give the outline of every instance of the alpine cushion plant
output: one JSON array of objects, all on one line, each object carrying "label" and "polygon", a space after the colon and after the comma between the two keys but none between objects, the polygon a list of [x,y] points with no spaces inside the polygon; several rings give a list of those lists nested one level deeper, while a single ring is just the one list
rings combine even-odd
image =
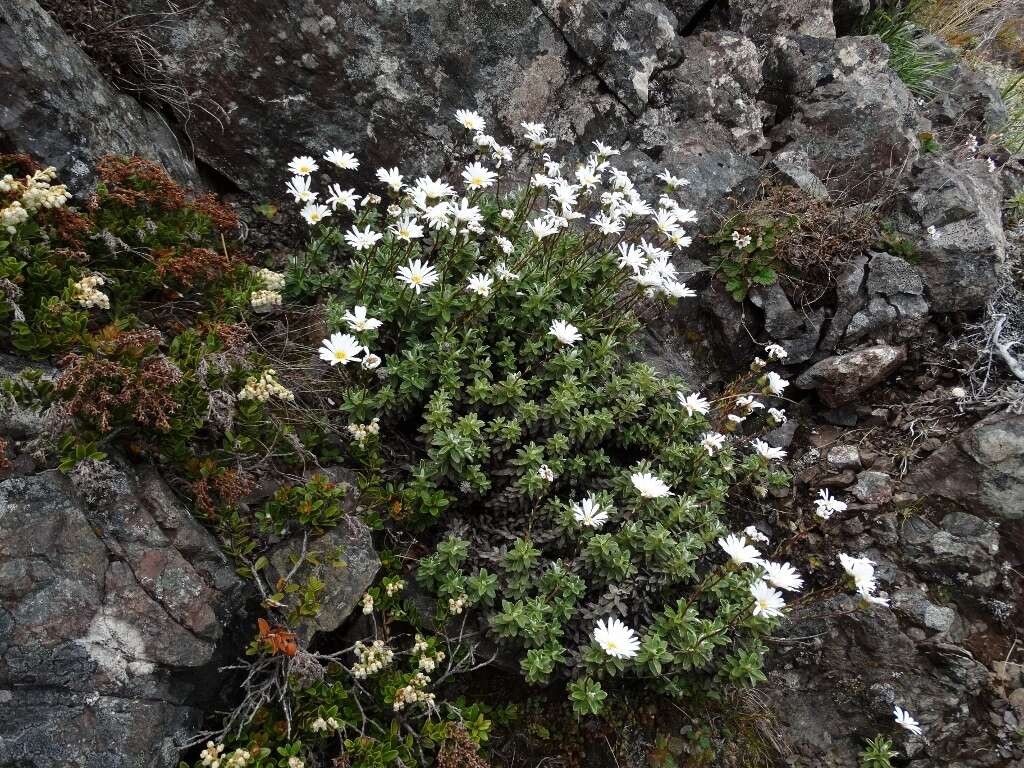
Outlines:
[{"label": "alpine cushion plant", "polygon": [[[319,349],[329,396],[323,411],[364,471],[363,490],[401,525],[439,530],[438,550],[420,561],[417,579],[436,594],[441,622],[473,605],[486,630],[520,657],[527,681],[566,680],[577,711],[598,712],[610,678],[629,677],[660,693],[712,697],[723,685],[759,682],[765,637],[783,611],[782,589],[798,589],[801,577],[787,564],[763,568],[760,554],[740,564],[722,557],[727,500],[741,488],[759,495],[789,481],[772,463],[786,454],[745,434],[786,417],[757,398],[780,396],[788,383],[759,360],[717,400],[710,400],[637,360],[638,329],[661,305],[692,297],[671,258],[691,241],[684,228],[698,217],[678,199],[687,182],[664,172],[665,191],[654,204],[643,199],[630,177],[611,162],[618,151],[601,144],[572,170],[545,152],[554,144],[541,124],[524,124],[528,148],[517,154],[484,133],[480,115],[459,111],[470,145],[464,170],[452,182],[427,176],[408,181],[395,169],[378,169],[379,189],[362,196],[328,183],[325,210],[309,216],[323,192],[314,188],[310,158],[293,159],[288,187],[312,230],[311,247],[289,267],[284,295],[295,302],[324,306],[329,334]],[[280,359],[274,368],[308,366],[307,361]],[[772,361],[786,353],[770,345]]]}]

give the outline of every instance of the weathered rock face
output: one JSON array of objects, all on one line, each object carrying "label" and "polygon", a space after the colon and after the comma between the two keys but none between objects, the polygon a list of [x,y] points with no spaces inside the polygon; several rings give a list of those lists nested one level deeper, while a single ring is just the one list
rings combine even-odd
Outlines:
[{"label": "weathered rock face", "polygon": [[[925,158],[914,164],[910,191],[902,199],[903,214],[900,228],[904,231],[920,233],[919,245],[921,253],[919,268],[924,278],[930,305],[936,313],[980,308],[994,288],[1005,258],[1006,242],[1001,219],[1001,193],[984,159],[972,159],[956,164],[939,159]],[[933,234],[927,234],[929,227],[934,227]]]},{"label": "weathered rock face", "polygon": [[[643,81],[633,70],[649,71],[651,63],[641,64],[661,43],[630,62],[610,49],[590,48],[592,65],[582,62],[538,5],[527,0],[452,3],[439,0],[381,4],[372,0],[287,4],[232,0],[204,4],[162,26],[160,46],[168,51],[169,64],[183,80],[228,113],[224,129],[209,115],[197,114],[190,129],[199,156],[247,191],[278,195],[284,180],[286,160],[296,153],[319,155],[335,145],[354,152],[361,159],[367,180],[377,167],[399,165],[407,172],[442,168],[466,136],[452,119],[456,108],[476,109],[486,116],[498,139],[507,143],[522,121],[546,121],[555,135],[564,138],[620,132],[628,111],[615,95],[605,92],[596,71],[637,110]],[[652,22],[666,41],[670,16],[662,9],[649,12],[637,5],[636,25]],[[616,29],[602,27],[601,33],[609,43],[618,41]],[[194,56],[193,52],[217,49],[215,56]]]},{"label": "weathered rock face", "polygon": [[1024,417],[1010,413],[998,413],[987,417],[946,444],[918,466],[910,480],[919,493],[952,500],[968,510],[977,510],[1009,520],[1024,519]]},{"label": "weathered rock face", "polygon": [[676,35],[677,19],[661,2],[610,2],[606,0],[584,0],[569,3],[558,0],[541,0],[540,4],[547,16],[561,32],[571,49],[635,116],[640,114],[647,108],[650,77],[660,62],[671,62],[679,57],[679,41]]},{"label": "weathered rock face", "polygon": [[[893,612],[882,608],[829,621],[798,617],[788,629],[793,641],[782,640],[767,692],[775,703],[782,727],[792,742],[791,764],[836,768],[855,765],[864,739],[890,730],[893,705],[914,706],[931,743],[942,743],[941,755],[968,753],[978,731],[971,712],[971,700],[982,692],[989,678],[985,666],[939,642],[926,649],[905,633]],[[913,766],[937,765],[921,738],[899,739]],[[821,612],[843,612],[853,609],[852,598],[839,597],[821,607]],[[998,765],[994,762],[978,762],[971,765]],[[828,682],[823,683],[822,672],[827,670]],[[822,730],[821,722],[829,722],[829,728]],[[942,610],[933,613],[936,623]],[[949,748],[959,740],[964,743]]]},{"label": "weathered rock face", "polygon": [[70,479],[54,471],[0,482],[0,625],[4,639],[0,647],[0,764],[30,767],[177,766],[177,736],[199,724],[202,714],[185,700],[210,699],[215,690],[206,677],[206,691],[195,694],[194,674],[210,666],[232,613],[240,607],[240,583],[213,538],[189,516],[153,470],[133,471],[107,463],[85,462]]},{"label": "weathered rock face", "polygon": [[[837,40],[832,48],[814,44],[800,46],[778,45],[774,50],[788,52],[776,69],[782,73],[800,68],[828,74],[827,81],[804,95],[799,95],[785,108],[792,114],[773,129],[772,140],[808,157],[810,170],[832,190],[843,193],[853,200],[868,200],[877,192],[886,178],[893,178],[901,172],[904,164],[917,156],[916,133],[920,125],[913,96],[888,66],[888,48],[875,37],[848,37]],[[803,85],[807,87],[821,82],[813,74]]]},{"label": "weathered rock face", "polygon": [[181,181],[192,183],[199,181],[194,165],[185,157],[172,131],[160,116],[109,86],[95,65],[33,0],[6,0],[0,7],[0,79],[4,84],[4,94],[0,106],[0,149],[28,152],[58,167],[62,180],[76,189],[85,188],[97,156],[110,153],[137,154],[159,162]]}]

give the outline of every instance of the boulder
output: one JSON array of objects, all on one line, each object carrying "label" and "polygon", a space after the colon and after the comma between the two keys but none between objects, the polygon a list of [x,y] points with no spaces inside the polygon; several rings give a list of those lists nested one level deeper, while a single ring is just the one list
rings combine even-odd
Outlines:
[{"label": "boulder", "polygon": [[774,35],[804,35],[823,38],[835,38],[836,30],[833,18],[832,0],[732,0],[729,4],[732,26],[747,36],[757,40],[764,40]]},{"label": "boulder", "polygon": [[[329,632],[337,628],[351,613],[373,581],[380,567],[380,561],[373,546],[370,529],[354,515],[347,515],[342,521],[319,538],[304,541],[301,537],[294,537],[280,544],[269,556],[273,580],[292,573],[291,583],[304,583],[313,576],[326,585],[318,597],[321,606],[318,614],[303,625],[303,631],[308,632],[310,637],[317,632]],[[298,565],[303,552],[312,557]]]},{"label": "boulder", "polygon": [[678,22],[674,14],[661,3],[654,0],[632,0],[625,3],[607,0],[539,0],[544,12],[560,31],[573,52],[617,97],[633,115],[640,115],[647,107],[650,77],[656,69],[662,69],[678,60],[680,53],[676,29]]},{"label": "boulder", "polygon": [[908,357],[906,347],[880,344],[863,348],[841,355],[830,357],[815,364],[800,375],[794,383],[799,388],[817,390],[823,401],[833,407],[838,407],[880,383],[901,367]]},{"label": "boulder", "polygon": [[991,414],[947,442],[916,467],[909,479],[910,486],[921,494],[950,500],[969,510],[991,515],[1008,520],[1024,519],[1024,416],[1007,412]]},{"label": "boulder", "polygon": [[[188,127],[198,156],[244,190],[273,199],[282,198],[288,160],[297,153],[318,156],[335,146],[354,153],[362,161],[359,171],[343,176],[346,186],[375,186],[374,170],[399,165],[404,173],[438,172],[461,161],[468,134],[453,118],[457,109],[477,109],[487,120],[487,129],[503,144],[522,134],[521,121],[546,122],[556,138],[574,143],[621,134],[628,111],[601,78],[630,90],[638,103],[642,76],[635,86],[625,74],[650,71],[652,50],[634,36],[635,49],[594,51],[595,70],[572,51],[562,32],[538,4],[527,0],[499,2],[418,2],[389,4],[384,12],[378,0],[337,0],[333,2],[281,3],[276,0],[224,0],[193,5],[149,31],[155,45],[162,51],[168,71],[223,110],[196,111]],[[662,9],[651,14],[639,9],[637,19],[670,19]],[[164,10],[163,0],[139,0],[147,10]],[[608,46],[620,41],[611,25],[606,28]],[[667,42],[669,31],[661,21],[657,28]]]},{"label": "boulder", "polygon": [[[856,765],[866,735],[891,732],[893,704],[904,706],[923,724],[926,740],[903,739],[903,749],[922,759],[913,766],[994,765],[998,763],[960,762],[957,758],[971,754],[993,737],[977,724],[972,708],[986,690],[989,672],[966,651],[950,644],[914,642],[913,629],[904,630],[893,611],[880,607],[856,611],[844,616],[823,620],[814,618],[816,613],[833,616],[853,610],[855,599],[841,595],[816,606],[795,611],[779,639],[765,692],[771,702],[780,736],[788,742],[787,765],[838,768]],[[922,612],[922,619],[937,630],[954,619],[938,605]]]},{"label": "boulder", "polygon": [[55,471],[0,482],[0,621],[4,638],[0,648],[0,764],[39,768],[58,766],[176,766],[179,737],[202,724],[203,710],[197,702],[211,702],[217,693],[215,669],[219,644],[241,601],[241,584],[212,536],[193,520],[154,471],[98,462],[83,462],[72,480]]},{"label": "boulder", "polygon": [[998,182],[983,159],[968,159],[955,163],[929,156],[914,164],[909,189],[900,197],[899,231],[914,236],[919,250],[918,268],[923,277],[932,312],[948,312],[981,308],[991,294],[1004,267],[1006,243],[1002,225],[1001,194]]},{"label": "boulder", "polygon": [[821,330],[824,319],[824,310],[820,308],[799,312],[793,307],[781,286],[776,283],[770,286],[757,286],[751,290],[749,296],[751,303],[763,312],[763,322],[765,331],[771,340],[781,345],[787,351],[786,364],[797,364],[807,361],[813,356],[821,336]]},{"label": "boulder", "polygon": [[867,339],[883,339],[891,342],[906,341],[919,335],[928,317],[929,306],[924,297],[925,289],[920,270],[904,258],[886,253],[872,253],[867,268],[867,277],[865,287],[866,304],[850,318],[842,339],[844,346],[851,346]]},{"label": "boulder", "polygon": [[[800,65],[803,58],[815,63],[830,74],[822,84],[785,102],[780,108],[784,119],[772,130],[772,141],[790,151],[798,151],[808,158],[809,170],[824,181],[829,190],[855,201],[869,200],[892,178],[902,173],[906,165],[916,157],[920,122],[915,110],[915,98],[888,66],[889,48],[876,37],[847,37],[836,40],[830,50],[813,47],[799,56],[789,54],[776,68],[783,73]],[[800,90],[809,87],[818,77],[811,77]]]},{"label": "boulder", "polygon": [[26,152],[58,168],[62,181],[75,191],[88,188],[96,158],[107,153],[136,154],[161,163],[179,181],[195,185],[200,181],[195,166],[183,152],[164,118],[113,88],[94,64],[34,0],[6,0],[0,6],[0,79],[4,84],[4,97],[0,103],[0,150]]}]

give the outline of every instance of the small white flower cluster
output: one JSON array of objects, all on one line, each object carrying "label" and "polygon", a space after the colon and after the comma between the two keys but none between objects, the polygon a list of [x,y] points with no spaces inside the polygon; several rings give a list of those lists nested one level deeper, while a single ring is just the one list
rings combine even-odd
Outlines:
[{"label": "small white flower cluster", "polygon": [[404,580],[400,579],[391,580],[385,581],[384,587],[386,595],[390,597],[400,593],[405,588],[406,584]]},{"label": "small white flower cluster", "polygon": [[460,615],[463,611],[468,601],[468,596],[465,594],[461,594],[455,598],[449,598],[448,603],[448,609],[451,614],[456,615]]},{"label": "small white flower cluster", "polygon": [[268,369],[258,376],[249,376],[239,395],[239,400],[254,400],[260,402],[267,402],[273,397],[289,402],[295,401],[294,394],[280,383],[276,378],[276,370]]},{"label": "small white flower cluster", "polygon": [[21,180],[8,174],[0,178],[0,192],[19,194],[21,198],[0,210],[0,224],[9,233],[14,235],[16,226],[27,220],[30,214],[41,208],[52,209],[63,207],[70,198],[70,194],[64,185],[55,185],[51,184],[56,178],[56,169],[51,167],[37,171]]},{"label": "small white flower cluster", "polygon": [[742,234],[738,231],[732,231],[731,237],[736,248],[741,250],[749,246],[752,242],[752,237],[748,234]]},{"label": "small white flower cluster", "polygon": [[285,287],[285,275],[266,268],[260,268],[255,274],[265,288],[269,291],[280,292]]},{"label": "small white flower cluster", "polygon": [[73,299],[81,306],[85,308],[97,307],[103,309],[110,309],[109,297],[98,289],[101,286],[105,285],[105,279],[99,275],[89,275],[76,282],[73,287]]},{"label": "small white flower cluster", "polygon": [[815,514],[822,519],[827,521],[835,512],[844,512],[847,508],[847,504],[833,497],[827,489],[820,489],[819,496],[814,502],[816,506]]},{"label": "small white flower cluster", "polygon": [[347,430],[357,444],[361,446],[372,436],[379,434],[379,419],[375,418],[367,424],[348,424]]},{"label": "small white flower cluster", "polygon": [[332,717],[325,718],[321,717],[317,717],[311,724],[310,727],[313,732],[317,732],[336,731],[341,727],[336,718]]},{"label": "small white flower cluster", "polygon": [[375,640],[369,647],[358,641],[353,648],[358,661],[352,666],[352,675],[358,679],[363,679],[380,671],[391,664],[394,656],[393,652],[382,640]]},{"label": "small white flower cluster", "polygon": [[234,750],[229,754],[224,754],[224,745],[209,741],[204,749],[200,754],[202,765],[206,768],[244,768],[250,764],[252,756],[248,750],[239,748]]},{"label": "small white flower cluster", "polygon": [[428,706],[433,705],[435,698],[434,693],[425,690],[426,686],[430,684],[430,679],[421,672],[417,672],[412,677],[407,685],[398,689],[395,693],[393,704],[393,709],[397,712],[420,702]]},{"label": "small white flower cluster", "polygon": [[266,289],[262,289],[253,292],[250,297],[250,305],[254,312],[265,314],[272,312],[282,305],[282,294],[278,291]]},{"label": "small white flower cluster", "polygon": [[862,557],[855,557],[845,554],[839,554],[839,561],[844,570],[852,579],[859,596],[868,604],[888,606],[889,602],[888,598],[875,595],[877,587],[874,562],[869,559]]},{"label": "small white flower cluster", "polygon": [[767,543],[769,539],[751,526],[740,535],[732,534],[718,540],[718,544],[730,558],[730,563],[737,566],[752,565],[762,569],[761,577],[750,586],[750,593],[754,600],[753,615],[768,618],[781,616],[786,605],[781,590],[798,591],[803,588],[803,579],[790,563],[776,563],[764,559],[756,547],[749,543],[748,539]]},{"label": "small white flower cluster", "polygon": [[21,224],[28,220],[29,216],[28,210],[23,207],[20,201],[13,201],[10,205],[0,210],[0,226],[3,226],[9,234],[15,234],[17,225]]},{"label": "small white flower cluster", "polygon": [[440,650],[433,654],[423,653],[419,655],[417,665],[420,671],[426,674],[431,674],[446,657],[444,652]]},{"label": "small white flower cluster", "polygon": [[374,610],[374,597],[368,592],[366,592],[361,600],[362,610],[363,614],[366,615],[372,614]]},{"label": "small white flower cluster", "polygon": [[554,472],[549,468],[547,464],[542,464],[537,471],[537,475],[546,482],[553,482],[555,478]]}]

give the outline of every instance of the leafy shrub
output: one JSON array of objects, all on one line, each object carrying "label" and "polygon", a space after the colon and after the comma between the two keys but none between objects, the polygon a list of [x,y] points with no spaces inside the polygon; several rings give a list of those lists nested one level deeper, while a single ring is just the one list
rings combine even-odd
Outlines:
[{"label": "leafy shrub", "polygon": [[[670,253],[690,243],[682,224],[697,220],[674,196],[686,183],[665,172],[666,192],[653,207],[641,198],[628,176],[609,162],[615,152],[601,145],[572,172],[539,151],[548,141],[539,126],[531,126],[535,172],[525,179],[499,176],[479,161],[507,156],[488,136],[474,136],[479,157],[464,168],[465,197],[446,182],[423,178],[404,186],[382,168],[383,193],[359,199],[340,185],[328,186],[328,205],[320,205],[311,184],[315,161],[296,157],[290,189],[313,228],[312,245],[288,269],[284,294],[299,303],[323,303],[331,335],[320,347],[332,399],[351,429],[377,424],[379,440],[353,439],[351,457],[363,465],[368,490],[400,525],[448,529],[433,553],[420,561],[417,579],[437,595],[440,623],[474,608],[493,637],[520,657],[524,677],[531,683],[565,680],[577,712],[598,713],[612,678],[631,678],[659,693],[687,697],[715,696],[722,686],[754,684],[762,679],[763,638],[774,626],[773,610],[752,612],[759,570],[720,563],[726,499],[741,489],[761,495],[789,480],[770,463],[785,454],[743,434],[744,426],[764,423],[761,396],[780,396],[787,382],[759,361],[714,404],[634,359],[640,324],[663,304],[694,295],[678,278]],[[607,618],[647,627],[639,632],[610,621],[595,637],[595,623]],[[279,371],[297,364],[285,359],[273,361]],[[358,163],[346,154],[341,164],[350,169]],[[770,251],[769,234],[757,246]],[[351,211],[349,227],[337,222]]]}]

